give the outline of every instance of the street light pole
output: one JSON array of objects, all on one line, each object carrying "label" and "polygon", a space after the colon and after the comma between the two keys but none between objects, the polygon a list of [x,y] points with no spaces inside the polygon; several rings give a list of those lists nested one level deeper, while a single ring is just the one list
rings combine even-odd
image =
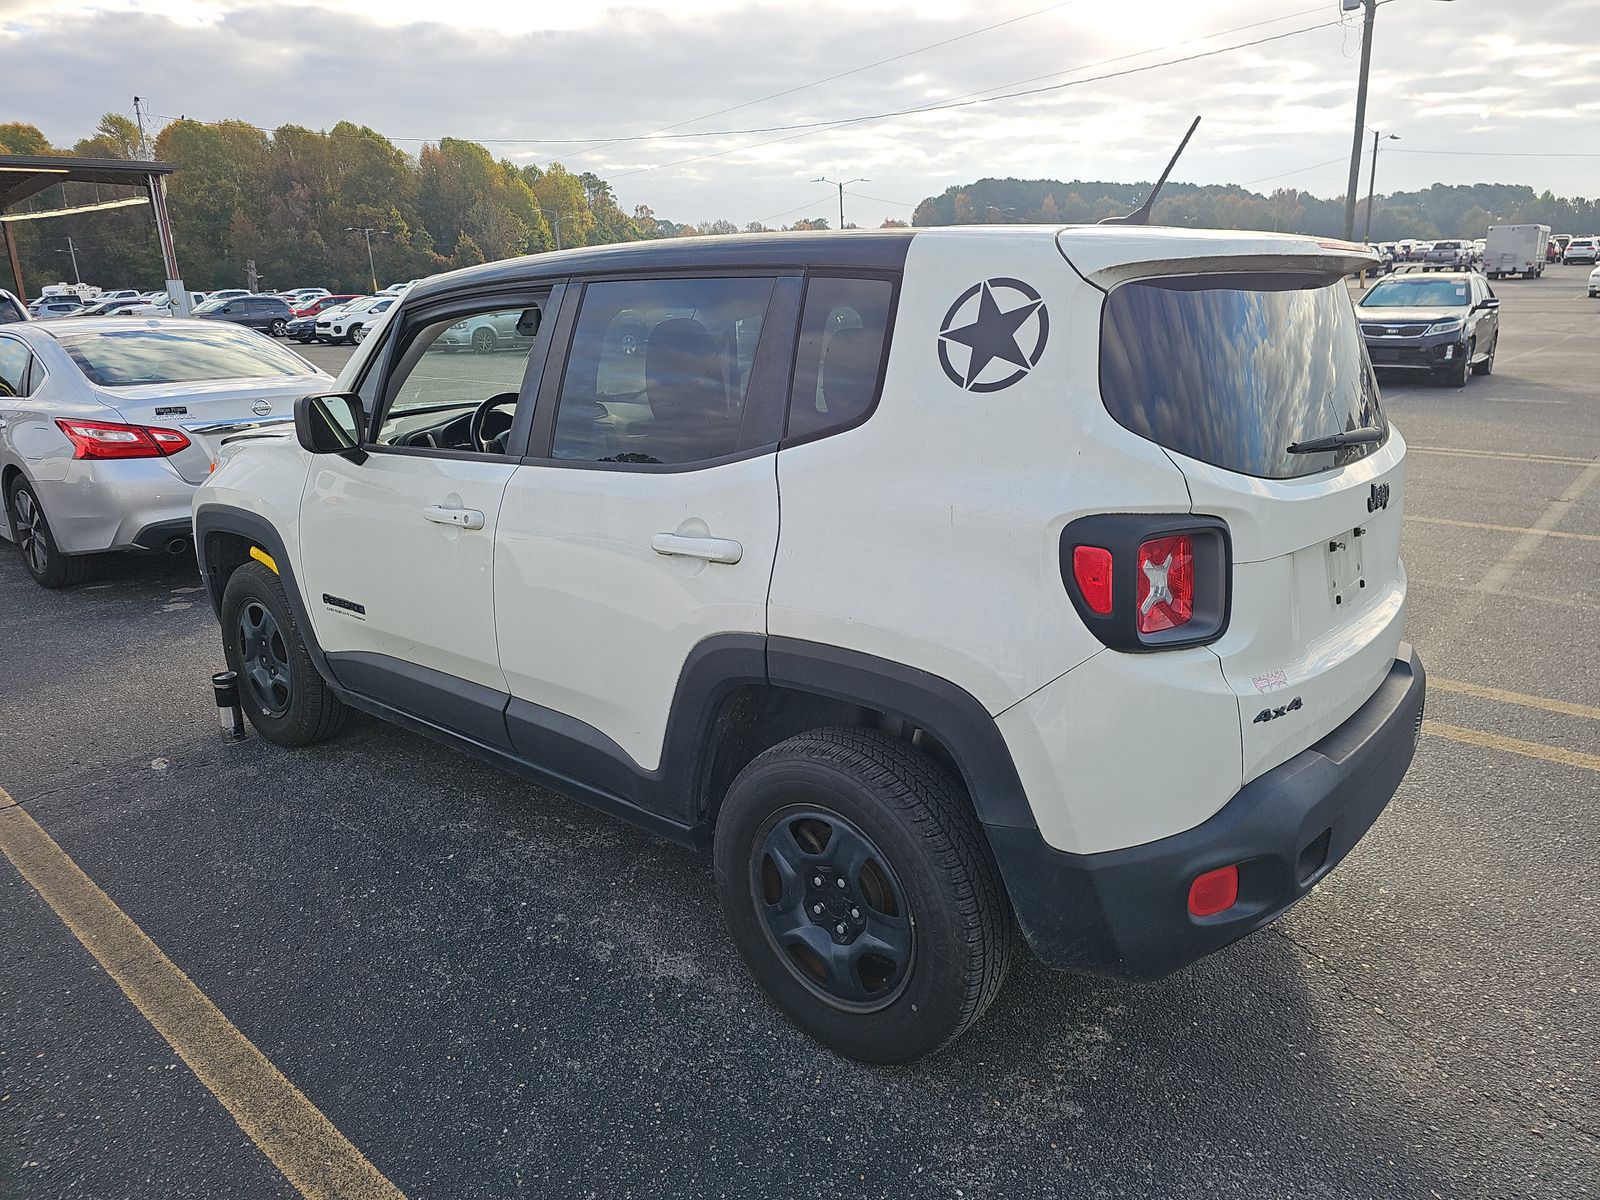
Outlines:
[{"label": "street light pole", "polygon": [[76,284],[82,284],[75,252],[75,248],[72,237],[68,236],[66,239],[67,243],[67,251],[56,250],[59,253],[65,252],[70,254]]},{"label": "street light pole", "polygon": [[1364,243],[1370,243],[1371,237],[1371,227],[1375,186],[1376,159],[1380,140],[1402,140],[1394,133],[1380,138],[1380,131],[1373,130],[1373,145],[1371,163],[1369,174],[1369,192],[1367,200],[1364,237]]},{"label": "street light pole", "polygon": [[836,185],[838,192],[839,214],[839,227],[842,231],[846,227],[844,207],[844,188],[850,184],[857,182],[870,182],[868,178],[862,177],[840,182],[832,180],[825,177],[818,177],[810,182],[822,182]]}]

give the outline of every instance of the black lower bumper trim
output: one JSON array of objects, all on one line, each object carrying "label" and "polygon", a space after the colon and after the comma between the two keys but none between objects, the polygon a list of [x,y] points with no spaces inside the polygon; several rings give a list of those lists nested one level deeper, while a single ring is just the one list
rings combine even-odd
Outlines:
[{"label": "black lower bumper trim", "polygon": [[141,527],[130,541],[133,548],[151,551],[166,551],[174,539],[181,539],[187,544],[192,538],[192,522],[186,518],[170,521],[160,522]]},{"label": "black lower bumper trim", "polygon": [[[1350,719],[1305,751],[1249,783],[1215,815],[1192,830],[1137,847],[1089,855],[1065,853],[1047,845],[1036,829],[985,827],[1021,927],[1037,956],[1053,967],[1139,980],[1156,979],[1219,949],[1277,918],[1344,858],[1375,821],[1393,795],[1410,764],[1421,727],[1426,687],[1424,669],[1411,647],[1403,644],[1391,671],[1375,693]],[[1239,866],[1239,893],[1236,905],[1215,917],[1197,918],[1188,912],[1188,890],[1196,875],[1231,863]]]}]

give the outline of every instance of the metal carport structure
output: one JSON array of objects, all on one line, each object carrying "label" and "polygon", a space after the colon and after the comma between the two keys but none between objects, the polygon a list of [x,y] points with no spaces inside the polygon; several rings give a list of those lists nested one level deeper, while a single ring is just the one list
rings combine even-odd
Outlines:
[{"label": "metal carport structure", "polygon": [[[165,178],[177,169],[173,164],[164,162],[43,155],[0,155],[0,228],[18,297],[27,296],[11,225],[18,220],[37,219],[148,202],[152,208],[168,290],[176,310],[187,313],[188,295],[179,276],[174,244],[166,205]],[[88,183],[144,188],[146,196],[73,207],[40,213],[8,214],[13,206],[56,185],[66,183]]]}]

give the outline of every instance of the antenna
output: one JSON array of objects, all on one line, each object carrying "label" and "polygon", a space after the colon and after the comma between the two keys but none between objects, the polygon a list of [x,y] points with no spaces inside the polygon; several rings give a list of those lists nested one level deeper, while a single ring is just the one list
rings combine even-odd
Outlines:
[{"label": "antenna", "polygon": [[1109,217],[1101,220],[1099,224],[1120,224],[1147,225],[1154,204],[1169,175],[1191,138],[1201,119],[1197,114],[1167,165],[1143,202],[1137,209],[1125,215]]}]

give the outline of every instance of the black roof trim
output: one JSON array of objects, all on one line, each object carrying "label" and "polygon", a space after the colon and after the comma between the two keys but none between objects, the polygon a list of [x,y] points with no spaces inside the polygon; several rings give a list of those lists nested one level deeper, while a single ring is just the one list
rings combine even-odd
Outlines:
[{"label": "black roof trim", "polygon": [[678,238],[613,244],[532,255],[464,268],[424,280],[407,294],[407,300],[437,296],[462,290],[529,283],[550,279],[636,271],[714,270],[739,268],[901,270],[915,229],[845,232],[799,232]]},{"label": "black roof trim", "polygon": [[171,175],[177,168],[173,163],[137,160],[105,159],[67,156],[0,155],[0,211],[60,183],[70,182],[130,186],[145,186],[149,175]]}]

